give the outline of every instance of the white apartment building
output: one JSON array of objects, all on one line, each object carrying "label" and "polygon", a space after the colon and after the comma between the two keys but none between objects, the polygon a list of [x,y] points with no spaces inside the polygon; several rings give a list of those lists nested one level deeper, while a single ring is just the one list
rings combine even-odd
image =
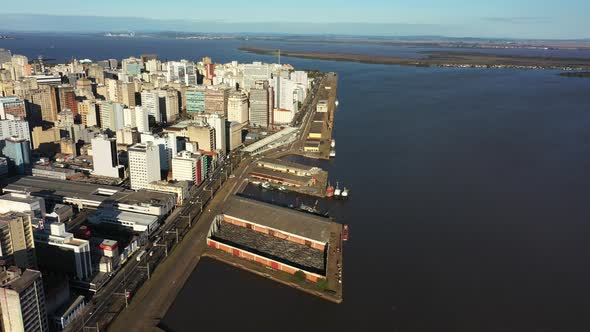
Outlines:
[{"label": "white apartment building", "polygon": [[151,182],[157,181],[161,180],[160,154],[159,147],[152,142],[148,142],[144,143],[139,143],[132,146],[128,149],[129,169],[131,189],[138,190],[147,188]]}]

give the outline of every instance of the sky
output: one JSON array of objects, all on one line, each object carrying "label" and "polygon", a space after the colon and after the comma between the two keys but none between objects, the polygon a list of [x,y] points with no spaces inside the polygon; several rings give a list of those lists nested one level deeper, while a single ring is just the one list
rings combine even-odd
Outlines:
[{"label": "sky", "polygon": [[[260,32],[338,34],[410,35],[441,35],[457,37],[564,39],[590,38],[590,22],[587,18],[590,8],[590,0],[365,0],[361,1],[335,0],[257,0],[253,1],[235,0],[209,1],[181,0],[110,0],[92,1],[70,0],[3,0],[0,6],[0,31],[33,30],[50,30],[108,31],[112,29],[124,29],[127,23],[129,30],[185,29],[201,32]],[[83,25],[80,17],[86,17]]]}]

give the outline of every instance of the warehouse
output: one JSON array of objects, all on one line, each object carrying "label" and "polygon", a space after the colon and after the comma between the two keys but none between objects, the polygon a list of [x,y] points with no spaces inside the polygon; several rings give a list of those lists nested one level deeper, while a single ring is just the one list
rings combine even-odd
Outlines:
[{"label": "warehouse", "polygon": [[338,232],[340,225],[325,218],[241,197],[235,196],[229,199],[222,214],[215,218],[208,235],[207,244],[212,248],[219,249],[238,257],[256,262],[287,273],[294,274],[298,271],[305,273],[307,279],[314,282],[326,278],[327,250],[331,235]]}]

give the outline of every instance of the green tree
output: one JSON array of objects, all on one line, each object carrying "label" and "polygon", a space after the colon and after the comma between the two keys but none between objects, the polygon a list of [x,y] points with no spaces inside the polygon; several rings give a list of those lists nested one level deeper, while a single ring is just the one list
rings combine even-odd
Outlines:
[{"label": "green tree", "polygon": [[303,271],[299,270],[298,271],[294,273],[294,277],[296,281],[301,282],[305,281],[306,279],[306,275]]},{"label": "green tree", "polygon": [[327,290],[328,286],[328,283],[326,279],[323,279],[321,278],[317,280],[317,284],[318,288],[322,290],[323,291]]}]

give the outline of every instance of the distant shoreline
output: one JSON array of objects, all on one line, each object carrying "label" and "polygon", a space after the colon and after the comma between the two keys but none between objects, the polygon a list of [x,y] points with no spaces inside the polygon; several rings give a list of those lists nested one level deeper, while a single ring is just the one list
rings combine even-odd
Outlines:
[{"label": "distant shoreline", "polygon": [[[525,69],[551,69],[568,71],[581,70],[590,70],[590,59],[581,59],[529,57],[498,55],[478,53],[436,51],[422,52],[428,56],[424,58],[407,58],[340,53],[313,53],[281,51],[281,56],[311,59],[362,63],[371,64],[379,64],[424,67],[452,67],[475,68],[502,68]],[[250,53],[264,55],[276,55],[278,51],[263,48],[249,47],[240,47],[239,50]]]}]

